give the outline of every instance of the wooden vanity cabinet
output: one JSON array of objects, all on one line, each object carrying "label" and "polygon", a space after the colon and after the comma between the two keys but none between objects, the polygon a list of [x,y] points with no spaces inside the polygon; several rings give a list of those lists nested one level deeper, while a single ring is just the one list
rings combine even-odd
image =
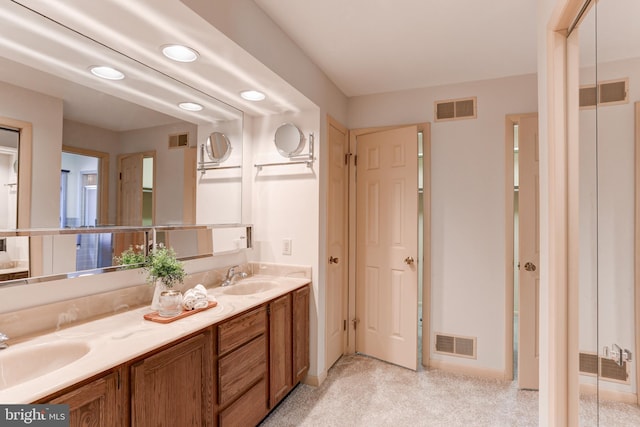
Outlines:
[{"label": "wooden vanity cabinet", "polygon": [[310,343],[309,339],[310,317],[310,286],[307,285],[292,292],[293,305],[292,312],[293,323],[292,327],[293,339],[293,382],[296,384],[303,380],[307,375],[309,369],[310,357],[309,349]]},{"label": "wooden vanity cabinet", "polygon": [[129,426],[137,427],[166,425],[177,426],[255,426],[307,375],[309,364],[309,309],[310,289],[307,285],[176,342],[126,363],[104,375],[59,392],[35,403],[62,403],[70,405],[70,426]]},{"label": "wooden vanity cabinet", "polygon": [[279,298],[269,303],[269,310],[270,374],[270,408],[274,408],[307,374],[309,365],[309,286],[305,286]]},{"label": "wooden vanity cabinet", "polygon": [[203,332],[145,358],[130,366],[131,423],[134,427],[167,425],[176,426],[212,426],[213,409],[211,404],[213,392],[212,357],[213,353],[212,327]]},{"label": "wooden vanity cabinet", "polygon": [[267,306],[263,305],[219,324],[217,328],[217,391],[216,408],[217,420],[220,427],[257,425],[268,413],[268,373]]},{"label": "wooden vanity cabinet", "polygon": [[273,301],[269,305],[269,334],[270,356],[269,366],[270,384],[270,408],[272,408],[286,396],[293,386],[293,370],[292,345],[293,341],[292,330],[292,298],[291,294],[287,294]]},{"label": "wooden vanity cabinet", "polygon": [[116,371],[105,375],[86,384],[78,386],[52,399],[48,399],[44,402],[55,404],[69,404],[69,427],[93,427],[125,425],[122,408],[124,394],[121,390],[120,372]]}]

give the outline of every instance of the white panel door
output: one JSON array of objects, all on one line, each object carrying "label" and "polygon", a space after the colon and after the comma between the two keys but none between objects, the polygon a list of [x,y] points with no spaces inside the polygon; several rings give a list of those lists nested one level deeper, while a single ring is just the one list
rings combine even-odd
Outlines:
[{"label": "white panel door", "polygon": [[356,336],[356,351],[414,370],[417,366],[418,284],[418,142],[418,126],[410,126],[357,136],[357,209],[356,312],[357,323]]},{"label": "white panel door", "polygon": [[118,225],[126,225],[130,226],[137,225],[142,225],[143,195],[143,163],[144,155],[141,153],[126,155],[119,157],[119,189],[118,212]]},{"label": "white panel door", "polygon": [[328,253],[327,266],[326,299],[326,359],[327,367],[331,367],[344,352],[346,345],[346,330],[345,325],[347,317],[348,259],[348,169],[347,159],[348,147],[347,129],[330,118],[328,122],[329,168],[327,207],[327,249]]},{"label": "white panel door", "polygon": [[518,138],[519,156],[519,265],[519,336],[518,363],[518,383],[520,389],[538,389],[539,381],[539,285],[540,279],[539,256],[539,168],[538,125],[537,117],[524,117],[519,120]]}]

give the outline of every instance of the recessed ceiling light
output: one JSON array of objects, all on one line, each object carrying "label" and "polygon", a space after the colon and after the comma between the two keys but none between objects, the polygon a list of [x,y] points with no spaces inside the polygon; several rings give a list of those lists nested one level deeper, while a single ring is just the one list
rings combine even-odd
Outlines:
[{"label": "recessed ceiling light", "polygon": [[203,106],[199,104],[191,102],[183,102],[177,105],[184,110],[191,111],[199,111],[203,110]]},{"label": "recessed ceiling light", "polygon": [[260,101],[265,99],[266,97],[267,96],[263,93],[255,90],[248,90],[241,92],[240,95],[243,99],[251,101]]},{"label": "recessed ceiling light", "polygon": [[112,80],[119,80],[124,79],[125,75],[118,70],[111,67],[105,66],[94,66],[90,68],[91,73],[101,78]]},{"label": "recessed ceiling light", "polygon": [[191,62],[195,61],[199,57],[198,53],[194,50],[188,47],[181,45],[166,45],[162,47],[162,52],[166,57],[175,61],[182,62]]}]

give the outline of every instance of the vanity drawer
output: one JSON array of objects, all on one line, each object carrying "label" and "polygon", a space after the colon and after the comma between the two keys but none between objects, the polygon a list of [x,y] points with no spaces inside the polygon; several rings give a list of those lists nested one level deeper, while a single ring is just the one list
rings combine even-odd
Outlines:
[{"label": "vanity drawer", "polygon": [[240,426],[252,426],[257,425],[268,412],[266,394],[266,381],[263,379],[255,385],[234,403],[224,410],[219,413],[219,427]]},{"label": "vanity drawer", "polygon": [[243,315],[226,322],[218,326],[218,354],[221,355],[266,332],[267,322],[267,317],[266,306],[262,306]]},{"label": "vanity drawer", "polygon": [[262,335],[231,353],[219,359],[218,364],[218,371],[219,385],[218,389],[219,397],[219,404],[222,406],[230,402],[250,387],[254,383],[262,378],[266,378],[267,367],[266,342],[266,337]]}]

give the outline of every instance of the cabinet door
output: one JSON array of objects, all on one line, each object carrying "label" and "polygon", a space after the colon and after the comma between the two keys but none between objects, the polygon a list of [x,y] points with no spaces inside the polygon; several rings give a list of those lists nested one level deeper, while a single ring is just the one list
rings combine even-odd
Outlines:
[{"label": "cabinet door", "polygon": [[270,407],[273,408],[291,389],[293,385],[292,376],[292,329],[291,320],[292,312],[291,293],[277,299],[270,303],[269,320],[270,371]]},{"label": "cabinet door", "polygon": [[296,384],[301,381],[306,377],[309,367],[309,317],[310,289],[308,285],[293,292],[293,383]]},{"label": "cabinet door", "polygon": [[132,395],[131,412],[132,426],[203,426],[211,424],[212,408],[210,403],[212,396],[211,342],[209,333],[202,333],[155,354],[131,366]]},{"label": "cabinet door", "polygon": [[111,373],[88,384],[79,387],[49,402],[53,404],[68,404],[70,409],[69,416],[69,426],[72,427],[97,427],[122,425],[120,414],[118,409],[117,382],[117,373]]}]

